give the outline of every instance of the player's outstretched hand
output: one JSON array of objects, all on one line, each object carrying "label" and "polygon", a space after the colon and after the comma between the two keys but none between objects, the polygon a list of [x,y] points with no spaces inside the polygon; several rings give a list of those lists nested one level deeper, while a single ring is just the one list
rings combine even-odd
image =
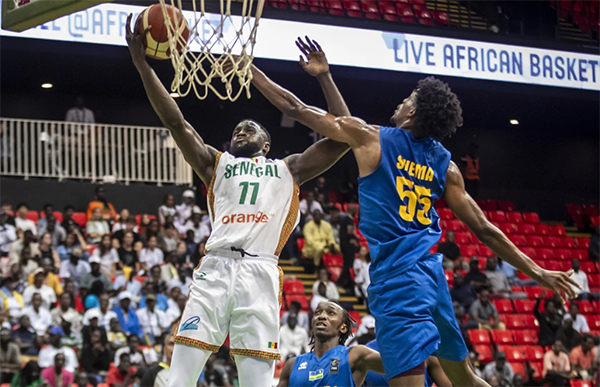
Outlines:
[{"label": "player's outstretched hand", "polygon": [[573,269],[566,272],[561,272],[557,271],[543,270],[539,278],[535,278],[541,285],[554,291],[560,298],[564,305],[565,300],[563,293],[570,299],[576,298],[577,295],[572,286],[579,287],[579,286],[571,277],[573,273]]},{"label": "player's outstretched hand", "polygon": [[300,55],[300,64],[306,72],[315,77],[329,73],[329,66],[325,54],[317,42],[308,38],[308,36],[305,36],[305,42],[299,36],[295,44],[305,56]]},{"label": "player's outstretched hand", "polygon": [[126,39],[133,62],[136,64],[146,61],[145,56],[145,48],[143,42],[143,40],[147,33],[152,29],[150,25],[147,29],[140,33],[139,30],[140,17],[136,22],[132,32],[131,25],[131,20],[134,14],[129,14],[125,27],[126,31]]}]

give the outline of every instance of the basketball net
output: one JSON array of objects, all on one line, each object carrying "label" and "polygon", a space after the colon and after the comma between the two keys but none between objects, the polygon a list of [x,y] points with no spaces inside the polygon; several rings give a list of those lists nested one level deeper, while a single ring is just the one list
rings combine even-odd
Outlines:
[{"label": "basketball net", "polygon": [[[194,15],[194,20],[189,25],[190,33],[187,42],[182,36],[183,29],[175,27],[167,13],[166,3],[182,11],[182,0],[160,0],[160,2],[167,31],[172,63],[175,71],[175,76],[170,90],[186,97],[192,89],[199,99],[206,99],[210,88],[220,99],[234,101],[246,90],[247,98],[250,98],[250,86],[252,78],[251,67],[257,30],[265,0],[243,0],[241,15],[231,15],[231,0],[220,0],[220,15],[209,14],[205,12],[205,0],[192,0]],[[223,86],[217,88],[212,82],[214,78],[220,79]],[[253,17],[252,11],[255,6],[256,11]],[[179,26],[180,20],[173,20]],[[231,64],[223,68],[227,61]],[[178,46],[183,48],[180,52]]]}]

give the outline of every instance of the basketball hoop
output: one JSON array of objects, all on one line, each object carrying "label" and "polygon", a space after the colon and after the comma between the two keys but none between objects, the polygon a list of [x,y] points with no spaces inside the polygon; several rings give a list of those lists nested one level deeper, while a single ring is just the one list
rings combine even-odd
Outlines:
[{"label": "basketball hoop", "polygon": [[[210,88],[220,99],[234,101],[246,90],[247,98],[250,98],[250,87],[252,76],[250,69],[252,62],[257,30],[265,0],[246,0],[234,2],[242,7],[240,15],[231,15],[232,0],[219,0],[220,15],[206,13],[205,0],[192,0],[193,10],[193,19],[187,21],[190,29],[189,39],[186,41],[172,23],[167,13],[167,3],[183,11],[182,0],[160,0],[168,36],[172,62],[175,72],[175,76],[171,86],[171,91],[185,97],[192,89],[199,99],[206,99]],[[222,86],[212,84],[214,78],[220,79]],[[224,68],[226,62],[232,63]],[[255,7],[255,14],[251,14]],[[181,50],[176,49],[183,46]]]}]

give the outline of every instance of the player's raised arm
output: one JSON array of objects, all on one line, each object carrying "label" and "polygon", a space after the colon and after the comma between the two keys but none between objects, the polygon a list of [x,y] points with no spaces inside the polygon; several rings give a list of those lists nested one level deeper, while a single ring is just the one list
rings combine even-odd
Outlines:
[{"label": "player's raised arm", "polygon": [[144,47],[142,42],[144,37],[151,27],[140,33],[138,20],[132,32],[130,24],[132,16],[131,13],[127,19],[126,30],[126,39],[133,62],[141,77],[145,89],[152,106],[164,125],[169,130],[185,158],[205,184],[209,186],[217,153],[216,149],[206,144],[192,126],[186,121],[177,105],[146,60]]},{"label": "player's raised arm", "polygon": [[447,173],[444,197],[449,207],[460,220],[464,222],[475,235],[498,256],[544,286],[559,294],[561,289],[571,298],[577,297],[571,285],[579,286],[569,277],[573,271],[566,272],[549,271],[538,266],[533,260],[523,253],[497,228],[488,221],[479,207],[465,190],[463,178],[458,167],[451,161]]},{"label": "player's raised arm", "polygon": [[363,345],[358,345],[350,348],[348,357],[351,365],[355,382],[362,384],[368,371],[373,371],[381,374],[385,374],[384,368],[380,353]]},{"label": "player's raised arm", "polygon": [[292,369],[295,363],[295,358],[291,359],[288,359],[285,364],[280,375],[278,385],[277,387],[288,387],[289,383],[289,379],[291,374]]}]

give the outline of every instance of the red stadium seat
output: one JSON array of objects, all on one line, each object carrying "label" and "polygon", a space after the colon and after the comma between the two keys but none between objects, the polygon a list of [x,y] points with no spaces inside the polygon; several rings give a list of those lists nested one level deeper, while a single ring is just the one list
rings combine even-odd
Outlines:
[{"label": "red stadium seat", "polygon": [[526,328],[537,329],[538,329],[539,325],[539,323],[535,316],[532,314],[525,314],[524,313],[523,318],[525,325]]},{"label": "red stadium seat", "polygon": [[575,250],[571,250],[572,257],[573,259],[577,259],[581,261],[586,261],[589,259],[589,255],[588,250],[580,249],[573,249]]},{"label": "red stadium seat", "polygon": [[520,293],[524,292],[523,288],[520,286],[511,286],[511,289],[513,293],[516,292],[522,292]]},{"label": "red stadium seat", "polygon": [[[600,287],[600,276],[596,275],[588,275],[588,278],[589,286],[594,287]],[[596,311],[600,312],[600,308]]]},{"label": "red stadium seat", "polygon": [[426,9],[415,10],[415,14],[418,19],[419,23],[425,25],[434,25],[433,19],[431,13]]},{"label": "red stadium seat", "polygon": [[499,201],[497,202],[498,206],[498,209],[507,212],[511,212],[515,211],[515,207],[513,203],[509,201]]},{"label": "red stadium seat", "polygon": [[297,246],[299,251],[303,251],[302,250],[305,244],[305,239],[301,238],[298,238],[297,241]]},{"label": "red stadium seat", "polygon": [[57,211],[53,212],[53,215],[56,219],[58,223],[62,223],[63,219],[63,214],[61,212]]},{"label": "red stadium seat", "polygon": [[544,355],[544,349],[539,346],[529,345],[524,347],[524,349],[526,360],[533,361],[543,361]]},{"label": "red stadium seat", "polygon": [[595,216],[590,218],[592,225],[593,226],[595,227],[600,225],[600,216]]},{"label": "red stadium seat", "polygon": [[540,298],[544,288],[543,288],[539,286],[525,286],[523,288],[528,297],[528,299],[533,300]]},{"label": "red stadium seat", "polygon": [[305,295],[303,294],[284,294],[284,300],[285,300],[284,304],[287,310],[292,301],[298,301],[301,305],[302,306],[302,310],[307,311],[309,311],[309,304],[307,299]]},{"label": "red stadium seat", "polygon": [[460,248],[462,256],[467,257],[477,256],[478,254],[478,250],[477,245],[462,245]]},{"label": "red stadium seat", "polygon": [[520,250],[529,257],[533,259],[535,259],[537,258],[536,251],[534,248],[526,247],[520,247]]},{"label": "red stadium seat", "polygon": [[327,267],[327,271],[330,273],[331,277],[331,281],[336,282],[337,282],[342,272],[343,268],[338,266],[334,266],[336,267],[330,266],[332,267]]},{"label": "red stadium seat", "polygon": [[566,234],[565,227],[562,225],[551,225],[550,224],[549,229],[551,235],[560,236],[566,236]]},{"label": "red stadium seat", "polygon": [[360,210],[360,207],[358,203],[344,203],[344,212],[348,212],[348,209],[350,205],[351,205],[355,206],[358,211]]},{"label": "red stadium seat", "polygon": [[507,330],[508,329],[523,329],[526,327],[523,315],[504,315],[503,314]]},{"label": "red stadium seat", "polygon": [[555,236],[545,236],[547,237],[543,237],[543,243],[544,247],[558,248],[562,247],[560,238]]},{"label": "red stadium seat", "polygon": [[495,299],[491,301],[496,307],[497,311],[502,314],[505,313],[513,313],[514,311],[513,306],[511,300],[499,299]]},{"label": "red stadium seat", "polygon": [[533,345],[538,344],[539,341],[538,336],[538,332],[535,330],[515,330],[513,333],[515,343],[520,344],[524,344]]},{"label": "red stadium seat", "polygon": [[590,245],[590,238],[586,237],[578,237],[576,238],[577,246],[580,248],[584,249],[588,249]]},{"label": "red stadium seat", "polygon": [[519,233],[526,235],[536,234],[535,233],[535,225],[529,224],[519,224],[517,225]]},{"label": "red stadium seat", "polygon": [[146,281],[147,277],[148,276],[134,276],[133,279],[137,281],[141,284],[142,284]]},{"label": "red stadium seat", "polygon": [[344,8],[346,11],[347,15],[351,17],[355,17],[359,18],[362,17],[362,13],[360,5],[361,4],[357,1],[353,1],[345,0],[343,3]]},{"label": "red stadium seat", "polygon": [[567,249],[556,249],[554,250],[555,256],[555,258],[563,260],[571,260],[572,258],[571,250]]},{"label": "red stadium seat", "polygon": [[[318,0],[307,0],[307,5],[309,6],[309,10],[312,12],[322,12],[326,11],[321,6],[321,2]],[[300,194],[301,199],[303,198],[302,193],[301,191],[301,196]]]},{"label": "red stadium seat", "polygon": [[579,380],[571,380],[570,382],[570,386],[573,387],[593,387],[593,383],[591,381]]},{"label": "red stadium seat", "polygon": [[371,19],[380,19],[379,11],[378,7],[376,3],[372,1],[362,1],[361,3],[362,7],[362,11],[364,12],[366,18]]},{"label": "red stadium seat", "polygon": [[450,22],[448,13],[439,11],[434,11],[433,13],[432,11],[433,18],[437,24],[445,25],[449,25],[449,21]]},{"label": "red stadium seat", "polygon": [[533,313],[534,308],[536,301],[532,300],[514,300],[514,308],[516,313],[524,314],[529,313]]},{"label": "red stadium seat", "polygon": [[600,314],[600,301],[592,301],[592,305],[595,312],[595,313]]},{"label": "red stadium seat", "polygon": [[[400,20],[404,23],[415,23],[413,10],[407,4],[401,3],[396,2],[396,6],[397,14],[400,18]],[[446,206],[445,202],[444,200],[443,204],[439,201],[435,203],[436,208],[442,208]]]},{"label": "red stadium seat", "polygon": [[343,256],[339,255],[335,255],[328,253],[324,253],[323,256],[323,262],[325,266],[336,266],[340,267],[343,266]]},{"label": "red stadium seat", "polygon": [[530,366],[533,371],[534,371],[533,375],[533,379],[536,380],[541,380],[543,376],[543,362],[530,362]]},{"label": "red stadium seat", "polygon": [[304,294],[304,286],[300,280],[284,280],[283,287],[283,292],[287,294]]},{"label": "red stadium seat", "polygon": [[527,213],[523,213],[523,219],[525,223],[534,224],[538,224],[540,223],[539,216],[537,213],[529,212]]},{"label": "red stadium seat", "polygon": [[519,212],[509,212],[507,213],[506,214],[506,220],[509,222],[517,224],[523,223],[523,217],[521,213]]},{"label": "red stadium seat", "polygon": [[526,241],[525,236],[521,235],[508,235],[508,239],[517,246],[519,247],[526,246]]},{"label": "red stadium seat", "polygon": [[86,225],[87,221],[87,217],[86,213],[82,212],[74,212],[72,219],[81,226],[83,227]]},{"label": "red stadium seat", "polygon": [[498,345],[500,346],[497,346],[498,350],[504,352],[506,355],[508,362],[521,362],[525,361],[524,348],[520,346]]},{"label": "red stadium seat", "polygon": [[444,273],[445,273],[445,277],[447,281],[450,285],[452,285],[454,280],[454,273],[450,270],[445,270]]},{"label": "red stadium seat", "polygon": [[535,250],[537,259],[548,260],[553,259],[555,255],[553,250],[548,248],[536,248]]},{"label": "red stadium seat", "polygon": [[512,223],[504,222],[505,223],[500,223],[499,228],[503,233],[510,235],[510,234],[514,234],[518,232],[518,229],[516,225]]},{"label": "red stadium seat", "polygon": [[507,220],[504,211],[490,211],[489,214],[489,220],[493,222],[497,222],[499,223],[508,221]]},{"label": "red stadium seat", "polygon": [[328,13],[332,15],[343,15],[343,6],[341,0],[325,0],[324,3]]},{"label": "red stadium seat", "polygon": [[491,330],[491,334],[493,342],[497,345],[502,344],[512,344],[514,340],[513,339],[513,331],[505,330]]},{"label": "red stadium seat", "polygon": [[526,373],[525,368],[522,362],[517,362],[509,362],[514,374],[520,374],[523,378],[525,381],[527,377]]},{"label": "red stadium seat", "polygon": [[355,323],[354,322],[352,328],[354,333],[355,332],[360,326],[362,322],[362,318],[361,317],[360,312],[356,311],[348,311],[349,315],[354,319]]},{"label": "red stadium seat", "polygon": [[574,239],[572,237],[568,237],[568,236],[566,237],[562,237],[561,239],[561,243],[562,247],[572,249],[576,248],[576,244]]},{"label": "red stadium seat", "polygon": [[455,231],[461,231],[466,229],[466,226],[459,220],[452,220],[447,222],[448,224],[448,230]]},{"label": "red stadium seat", "polygon": [[491,342],[490,338],[489,333],[487,330],[479,329],[475,330],[469,330],[468,332],[469,338],[472,344],[490,344]]},{"label": "red stadium seat", "polygon": [[[296,10],[307,10],[307,7],[306,0],[288,0],[291,9]],[[329,199],[331,203],[335,203],[339,200],[337,200],[337,195],[335,192],[331,191],[329,193]]]},{"label": "red stadium seat", "polygon": [[[543,237],[531,235],[527,235],[526,238],[527,245],[531,247],[543,247],[544,245]],[[524,234],[521,229],[522,226],[532,226],[530,225],[519,225],[519,231],[523,234]]]},{"label": "red stadium seat", "polygon": [[568,213],[571,215],[582,215],[583,213],[583,209],[581,205],[573,204],[568,204],[567,207]]},{"label": "red stadium seat", "polygon": [[455,219],[455,217],[451,209],[447,208],[441,208],[436,210],[440,219],[445,220],[451,220]]},{"label": "red stadium seat", "polygon": [[581,267],[581,270],[588,274],[595,274],[597,273],[597,269],[595,263],[590,261],[585,261],[580,263]]},{"label": "red stadium seat", "polygon": [[538,235],[542,235],[544,236],[549,235],[549,229],[547,225],[545,224],[539,224],[535,225],[535,234]]},{"label": "red stadium seat", "polygon": [[600,214],[600,207],[593,205],[583,205],[583,213],[588,216],[590,217],[599,216]]},{"label": "red stadium seat", "polygon": [[580,311],[581,314],[585,315],[592,314],[594,313],[594,309],[591,302],[589,301],[576,301],[577,305],[578,304]]},{"label": "red stadium seat", "polygon": [[491,249],[484,245],[479,245],[478,248],[479,255],[483,257],[492,257],[495,255]]},{"label": "red stadium seat", "polygon": [[287,4],[285,1],[281,0],[270,0],[269,3],[272,7],[280,9],[287,9]]},{"label": "red stadium seat", "polygon": [[470,244],[471,242],[470,238],[468,233],[462,232],[456,232],[455,235],[455,242],[456,244],[461,245]]},{"label": "red stadium seat", "polygon": [[476,200],[477,204],[479,205],[482,210],[489,211],[494,211],[498,210],[498,206],[496,201],[494,200]]},{"label": "red stadium seat", "polygon": [[474,349],[479,355],[479,361],[483,364],[489,363],[489,362],[493,361],[493,358],[491,349],[489,345],[486,345],[480,344],[478,345],[474,345]]},{"label": "red stadium seat", "polygon": [[26,215],[26,219],[31,220],[36,223],[37,223],[39,219],[39,215],[38,215],[37,211],[35,211],[29,210]]}]

